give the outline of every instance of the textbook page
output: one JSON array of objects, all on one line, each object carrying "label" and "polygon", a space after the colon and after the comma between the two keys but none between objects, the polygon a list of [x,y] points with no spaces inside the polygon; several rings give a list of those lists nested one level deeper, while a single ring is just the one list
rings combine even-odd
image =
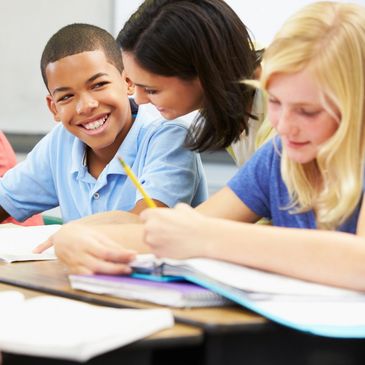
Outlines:
[{"label": "textbook page", "polygon": [[173,326],[174,322],[171,311],[167,309],[120,309],[97,306],[81,302],[58,297],[46,296],[41,296],[25,300],[20,292],[10,291],[0,293],[0,321],[1,325],[0,338],[0,349],[8,352],[25,355],[64,359],[84,362],[93,357],[131,343],[151,335],[156,332]]},{"label": "textbook page", "polygon": [[53,247],[51,247],[40,254],[31,253],[33,249],[45,240],[59,229],[62,225],[44,225],[42,226],[33,226],[25,227],[21,226],[1,228],[0,231],[0,261],[8,262],[42,260],[52,260],[56,259]]},{"label": "textbook page", "polygon": [[194,258],[195,259],[179,260],[164,259],[162,260],[170,266],[183,267],[189,268],[193,272],[202,274],[212,279],[232,287],[249,292],[256,293],[256,295],[293,295],[307,297],[305,296],[328,297],[338,298],[345,297],[356,297],[365,300],[365,295],[358,292],[305,281],[277,274],[259,270],[218,260]]},{"label": "textbook page", "polygon": [[[141,259],[141,267],[147,270],[149,266],[154,272],[160,272],[165,275],[180,275],[213,291],[271,320],[294,329],[322,336],[340,338],[365,338],[365,293],[353,291],[308,282],[225,262],[208,259],[190,259],[186,260],[154,259],[154,265],[148,264],[148,256]],[[138,266],[140,260],[138,256],[133,264]]]},{"label": "textbook page", "polygon": [[183,260],[179,260],[164,258],[157,258],[152,254],[137,255],[135,260],[130,263],[131,267],[143,272],[152,272],[157,274],[182,276],[186,278],[197,277],[206,278],[243,291],[254,298],[260,299],[264,299],[271,295],[292,295],[304,297],[333,297],[331,298],[353,297],[358,299],[365,300],[365,294],[358,292],[310,282],[260,270],[251,268],[245,266],[218,260],[202,258],[195,258]]}]

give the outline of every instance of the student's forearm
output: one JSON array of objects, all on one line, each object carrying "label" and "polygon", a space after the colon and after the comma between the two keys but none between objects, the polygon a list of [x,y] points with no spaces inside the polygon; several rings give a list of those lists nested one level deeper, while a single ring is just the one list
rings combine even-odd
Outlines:
[{"label": "student's forearm", "polygon": [[121,211],[109,211],[95,214],[81,218],[74,222],[90,224],[94,225],[113,224],[139,223],[140,219],[138,215],[129,212]]},{"label": "student's forearm", "polygon": [[[138,223],[131,223],[121,224],[118,222],[111,223],[109,221],[106,223],[99,223],[96,225],[92,225],[92,229],[100,234],[105,236],[119,244],[122,248],[132,249],[140,253],[150,252],[149,247],[143,243],[143,225]],[[85,226],[83,218],[82,220],[73,221],[67,225],[74,231],[73,227],[78,227],[81,221],[83,227],[88,227],[89,221]]]},{"label": "student's forearm", "polygon": [[139,253],[143,253],[150,252],[150,248],[143,243],[143,224],[106,224],[104,225],[98,225],[98,231],[103,234],[104,234],[113,240],[119,243],[123,248],[132,249]]},{"label": "student's forearm", "polygon": [[0,205],[0,222],[4,221],[4,220],[10,216]]},{"label": "student's forearm", "polygon": [[212,244],[207,245],[205,253],[208,256],[279,273],[300,278],[332,285],[337,285],[358,290],[365,290],[365,238],[347,233],[313,230],[304,230],[238,223],[221,220],[215,220],[211,222],[214,228],[211,232],[212,238]]}]

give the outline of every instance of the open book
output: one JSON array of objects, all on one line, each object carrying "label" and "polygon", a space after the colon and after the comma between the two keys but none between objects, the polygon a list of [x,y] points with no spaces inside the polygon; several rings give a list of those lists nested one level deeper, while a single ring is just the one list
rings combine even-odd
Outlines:
[{"label": "open book", "polygon": [[54,253],[53,246],[40,254],[36,254],[31,251],[42,242],[43,242],[60,228],[60,225],[44,225],[42,226],[32,226],[26,227],[20,226],[0,228],[0,261],[8,262],[21,261],[44,260],[53,260],[57,258]]},{"label": "open book", "polygon": [[227,305],[231,302],[219,295],[209,290],[195,284],[179,280],[173,280],[170,278],[158,276],[147,275],[135,277],[136,273],[134,277],[117,275],[69,275],[70,282],[73,289],[82,290],[99,294],[106,294],[131,300],[144,301],[175,307],[206,307]]},{"label": "open book", "polygon": [[135,271],[157,275],[178,276],[211,290],[273,321],[292,328],[319,335],[331,337],[365,338],[365,294],[358,292],[308,282],[221,261],[209,259],[197,258],[185,260],[157,259],[152,255],[139,255],[131,264]]},{"label": "open book", "polygon": [[[166,309],[158,309],[140,310],[100,307],[59,297],[41,296],[25,300],[22,294],[16,291],[0,292],[0,321],[1,325],[0,338],[0,348],[4,351],[18,354],[72,360],[83,362],[93,357],[120,347],[143,338],[163,329],[172,327],[174,322],[171,312]],[[49,316],[50,313],[57,314]]]}]

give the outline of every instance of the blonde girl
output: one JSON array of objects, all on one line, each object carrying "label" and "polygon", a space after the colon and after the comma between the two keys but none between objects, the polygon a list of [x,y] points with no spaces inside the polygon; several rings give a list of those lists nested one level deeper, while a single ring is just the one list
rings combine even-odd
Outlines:
[{"label": "blonde girl", "polygon": [[[365,8],[359,5],[333,2],[318,2],[306,6],[285,23],[265,53],[260,85],[268,94],[268,116],[278,136],[266,143],[232,179],[225,188],[195,210],[181,204],[173,210],[164,209],[148,210],[142,213],[145,224],[144,242],[158,255],[179,258],[198,256],[216,258],[317,282],[365,291],[365,209],[362,205],[364,190],[365,126],[364,102],[365,98]],[[253,224],[262,217],[272,219],[273,227]]]}]

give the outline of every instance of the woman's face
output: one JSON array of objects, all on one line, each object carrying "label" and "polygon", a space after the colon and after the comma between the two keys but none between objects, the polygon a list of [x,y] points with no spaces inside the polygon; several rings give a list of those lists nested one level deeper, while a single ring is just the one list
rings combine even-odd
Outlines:
[{"label": "woman's face", "polygon": [[122,57],[126,75],[135,85],[135,101],[139,104],[152,103],[166,120],[171,120],[189,113],[202,107],[203,91],[199,78],[187,81],[177,77],[167,77],[152,73],[146,70],[140,66],[131,52],[122,52]]}]

